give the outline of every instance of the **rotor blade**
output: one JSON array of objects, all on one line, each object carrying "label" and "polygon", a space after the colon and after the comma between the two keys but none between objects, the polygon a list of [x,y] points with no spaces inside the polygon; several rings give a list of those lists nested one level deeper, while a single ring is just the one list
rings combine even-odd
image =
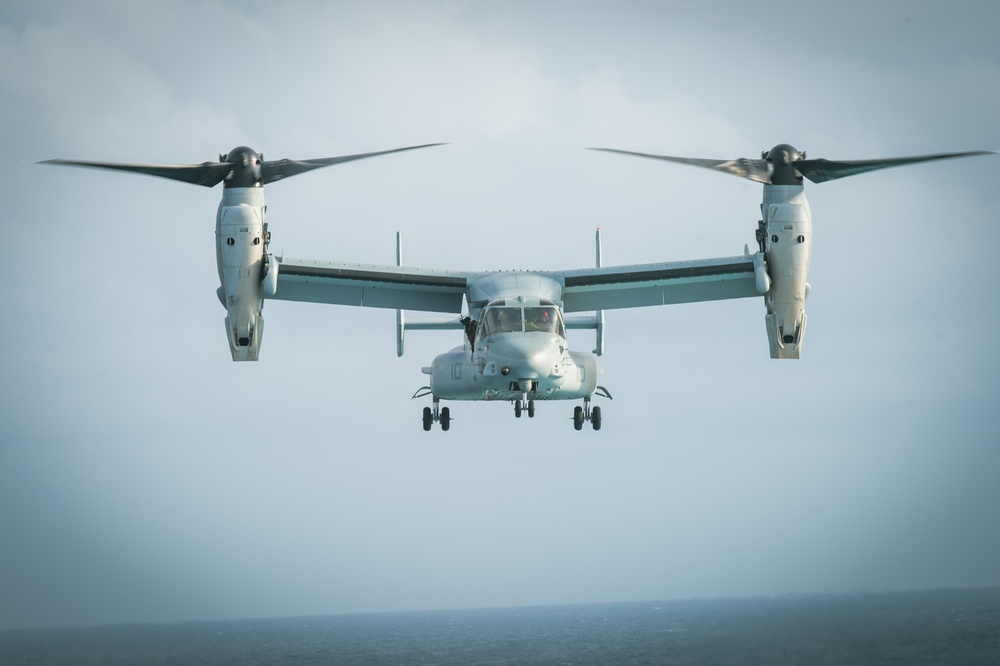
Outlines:
[{"label": "rotor blade", "polygon": [[797,161],[792,164],[800,174],[814,183],[820,183],[870,171],[930,161],[979,155],[992,154],[992,151],[971,151],[967,152],[936,154],[910,157],[852,161],[832,161],[824,159],[806,159]]},{"label": "rotor blade", "polygon": [[170,179],[207,187],[213,187],[224,180],[232,170],[232,165],[224,162],[214,163],[208,162],[195,165],[128,164],[54,159],[40,162],[42,164],[50,164],[104,169],[138,173]]},{"label": "rotor blade", "polygon": [[742,158],[735,160],[721,160],[688,158],[641,153],[607,148],[590,148],[594,150],[657,159],[706,168],[731,174],[762,183],[770,183],[773,168],[766,160],[753,160]]},{"label": "rotor blade", "polygon": [[270,161],[264,161],[262,165],[262,177],[265,184],[273,182],[319,168],[370,157],[446,144],[440,143],[433,143],[381,151],[343,156],[303,160],[290,160],[286,159]]}]

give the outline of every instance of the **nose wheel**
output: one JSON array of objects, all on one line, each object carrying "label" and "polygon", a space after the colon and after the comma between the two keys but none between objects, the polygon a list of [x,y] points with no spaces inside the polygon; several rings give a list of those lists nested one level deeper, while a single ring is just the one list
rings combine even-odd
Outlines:
[{"label": "nose wheel", "polygon": [[521,418],[522,412],[526,411],[529,418],[533,418],[535,414],[535,405],[533,400],[525,400],[519,399],[514,401],[514,412],[516,418]]}]

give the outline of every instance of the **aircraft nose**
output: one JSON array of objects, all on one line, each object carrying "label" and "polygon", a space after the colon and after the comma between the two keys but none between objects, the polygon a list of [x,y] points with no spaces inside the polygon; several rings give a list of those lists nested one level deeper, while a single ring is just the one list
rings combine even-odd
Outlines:
[{"label": "aircraft nose", "polygon": [[504,341],[503,350],[493,348],[507,358],[511,376],[518,378],[536,378],[542,376],[548,376],[556,365],[557,355],[555,347],[547,337],[521,334],[513,336],[508,340]]}]

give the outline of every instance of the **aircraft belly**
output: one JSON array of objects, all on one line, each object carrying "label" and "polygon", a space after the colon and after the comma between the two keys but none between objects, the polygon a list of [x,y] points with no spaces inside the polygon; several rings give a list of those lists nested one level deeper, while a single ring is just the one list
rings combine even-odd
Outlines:
[{"label": "aircraft belly", "polygon": [[[431,366],[430,381],[431,392],[435,397],[445,400],[471,401],[516,400],[524,397],[524,393],[514,386],[516,379],[501,374],[495,361],[485,362],[481,358],[474,361],[469,350],[461,349],[437,356]],[[597,377],[596,359],[592,355],[569,351],[558,368],[558,372],[546,377],[534,378],[538,389],[528,392],[527,397],[533,400],[573,400],[592,395],[596,389]]]}]

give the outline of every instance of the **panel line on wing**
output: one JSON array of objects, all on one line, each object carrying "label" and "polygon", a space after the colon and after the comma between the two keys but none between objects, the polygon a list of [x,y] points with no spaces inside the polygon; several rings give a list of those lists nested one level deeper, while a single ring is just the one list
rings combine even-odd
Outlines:
[{"label": "panel line on wing", "polygon": [[577,287],[619,284],[627,283],[650,282],[732,274],[753,274],[754,269],[752,261],[747,261],[737,264],[726,264],[714,266],[690,266],[666,268],[656,268],[645,270],[627,270],[623,272],[615,272],[608,268],[606,272],[581,275],[567,275],[565,282],[565,287]]},{"label": "panel line on wing", "polygon": [[430,274],[422,275],[409,268],[405,273],[395,273],[382,270],[358,269],[335,267],[311,266],[307,267],[300,264],[290,264],[282,263],[280,269],[280,275],[290,277],[310,277],[372,282],[381,282],[400,285],[451,287],[464,290],[468,280],[464,277],[443,276]]}]

